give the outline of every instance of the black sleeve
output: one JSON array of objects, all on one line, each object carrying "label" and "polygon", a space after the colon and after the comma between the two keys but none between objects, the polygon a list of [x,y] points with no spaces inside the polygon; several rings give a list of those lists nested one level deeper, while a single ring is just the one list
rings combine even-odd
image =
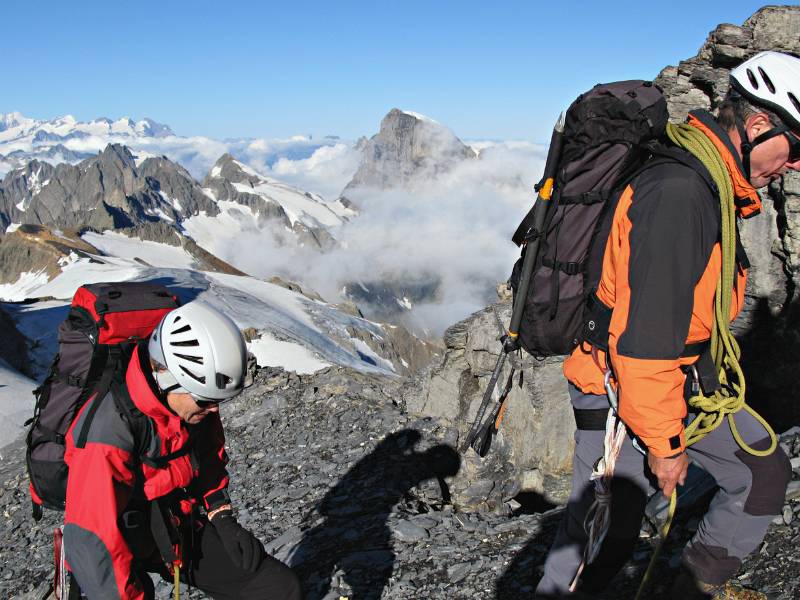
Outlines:
[{"label": "black sleeve", "polygon": [[633,182],[633,201],[627,212],[631,227],[629,242],[630,249],[628,279],[630,298],[626,327],[619,339],[617,348],[619,355],[647,359],[676,359],[683,351],[692,315],[695,287],[702,276],[719,235],[718,205],[707,185],[695,171],[683,165],[669,163],[646,171]]}]

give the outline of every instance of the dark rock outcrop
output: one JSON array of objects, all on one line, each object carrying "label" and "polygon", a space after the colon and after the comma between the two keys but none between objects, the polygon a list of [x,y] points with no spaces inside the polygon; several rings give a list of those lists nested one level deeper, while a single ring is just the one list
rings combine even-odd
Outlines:
[{"label": "dark rock outcrop", "polygon": [[216,203],[207,196],[184,168],[165,158],[148,158],[138,166],[134,157],[128,148],[112,143],[100,153],[75,165],[61,164],[55,167],[47,163],[32,160],[22,168],[9,172],[0,184],[0,223],[4,228],[13,223],[38,224],[62,228],[76,228],[92,227],[98,230],[123,228],[160,220],[176,223],[181,219],[204,211],[211,216],[219,213]]},{"label": "dark rock outcrop", "polygon": [[30,377],[33,375],[30,371],[30,364],[28,354],[26,337],[19,332],[14,321],[10,315],[0,306],[0,338],[0,360],[4,361],[23,374]]},{"label": "dark rock outcrop", "polygon": [[[784,427],[796,423],[799,412],[794,406],[795,367],[783,368],[787,361],[792,364],[800,341],[796,333],[798,317],[797,293],[800,282],[800,195],[800,174],[791,171],[784,178],[782,185],[775,184],[762,190],[763,214],[740,223],[741,236],[752,266],[747,286],[745,307],[734,328],[735,332],[743,341],[749,397],[752,402],[762,407],[777,425]],[[800,56],[800,6],[766,6],[755,13],[741,25],[722,24],[712,31],[696,56],[664,69],[656,80],[667,96],[671,118],[680,122],[692,108],[716,109],[729,91],[729,70],[760,51],[777,50]]]}]

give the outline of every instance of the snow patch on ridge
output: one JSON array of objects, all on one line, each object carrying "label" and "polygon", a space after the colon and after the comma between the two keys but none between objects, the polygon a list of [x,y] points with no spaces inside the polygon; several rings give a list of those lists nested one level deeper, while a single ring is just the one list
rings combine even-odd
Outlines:
[{"label": "snow patch on ridge", "polygon": [[261,366],[281,366],[285,369],[301,374],[310,374],[330,366],[330,364],[320,360],[316,355],[306,348],[290,342],[278,340],[267,332],[262,332],[260,337],[251,341],[247,344],[248,348],[256,357],[257,363]]}]

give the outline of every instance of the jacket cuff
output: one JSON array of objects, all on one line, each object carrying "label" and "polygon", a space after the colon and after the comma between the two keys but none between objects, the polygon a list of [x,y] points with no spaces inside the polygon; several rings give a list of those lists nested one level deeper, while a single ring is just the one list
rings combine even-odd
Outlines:
[{"label": "jacket cuff", "polygon": [[683,427],[679,432],[672,436],[668,437],[657,437],[651,438],[640,436],[642,440],[648,448],[648,452],[659,458],[669,458],[677,456],[686,450],[685,435]]},{"label": "jacket cuff", "polygon": [[207,495],[204,498],[205,507],[207,512],[212,511],[221,506],[231,503],[230,497],[226,488],[222,488]]}]

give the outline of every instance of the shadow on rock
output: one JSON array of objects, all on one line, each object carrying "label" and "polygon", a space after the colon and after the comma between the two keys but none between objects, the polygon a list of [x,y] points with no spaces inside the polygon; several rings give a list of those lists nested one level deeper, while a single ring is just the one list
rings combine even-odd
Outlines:
[{"label": "shadow on rock", "polygon": [[[413,507],[413,512],[425,512],[428,508],[418,505],[410,493],[413,488],[428,480],[439,480],[442,504],[449,503],[449,490],[444,478],[456,475],[460,466],[460,457],[454,449],[445,445],[438,445],[424,451],[415,450],[422,437],[418,431],[408,429],[391,434],[378,444],[374,451],[356,463],[328,493],[307,519],[312,522],[315,517],[319,522],[305,532],[301,541],[289,558],[289,563],[298,573],[304,583],[307,600],[317,600],[325,597],[338,582],[332,581],[337,570],[342,572],[342,578],[352,590],[351,600],[379,599],[393,571],[395,556],[388,520],[394,507],[403,500]],[[413,536],[415,527],[410,521],[403,521],[408,527],[397,526],[395,536]]]},{"label": "shadow on rock", "polygon": [[747,382],[747,402],[757,410],[780,432],[800,424],[800,406],[796,401],[798,379],[796,358],[800,352],[800,302],[796,301],[788,304],[777,314],[771,313],[766,299],[759,299],[753,311],[752,327],[738,338],[742,352],[741,363]]}]

